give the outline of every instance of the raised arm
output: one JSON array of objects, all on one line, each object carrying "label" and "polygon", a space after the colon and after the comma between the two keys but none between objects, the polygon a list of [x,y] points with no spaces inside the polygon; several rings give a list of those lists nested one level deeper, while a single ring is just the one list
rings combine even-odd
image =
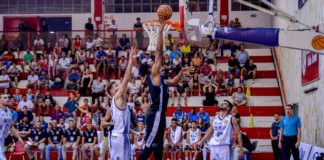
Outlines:
[{"label": "raised arm", "polygon": [[191,66],[190,67],[186,67],[182,68],[180,72],[172,79],[168,80],[165,80],[165,83],[170,86],[176,86],[181,80],[183,75],[187,73],[193,72],[195,68]]},{"label": "raised arm", "polygon": [[133,62],[136,57],[136,48],[134,47],[132,47],[130,53],[129,60],[128,60],[129,62],[127,66],[127,68],[123,79],[118,90],[115,95],[114,95],[117,106],[122,106],[124,102],[124,94],[125,94],[127,90],[128,82],[130,81],[132,73],[131,75],[131,73]]},{"label": "raised arm", "polygon": [[161,16],[160,19],[160,24],[158,32],[159,32],[158,34],[157,45],[155,58],[155,62],[152,67],[151,76],[153,85],[155,86],[159,86],[160,84],[161,79],[160,74],[160,70],[162,62],[163,52],[163,32],[165,25],[164,19]]}]

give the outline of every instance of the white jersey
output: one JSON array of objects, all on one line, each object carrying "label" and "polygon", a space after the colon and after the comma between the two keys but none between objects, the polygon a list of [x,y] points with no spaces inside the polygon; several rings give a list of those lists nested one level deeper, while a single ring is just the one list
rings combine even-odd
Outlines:
[{"label": "white jersey", "polygon": [[124,110],[119,109],[116,105],[115,100],[115,98],[112,99],[111,111],[111,115],[112,119],[111,119],[114,124],[113,131],[112,129],[112,134],[127,135],[129,135],[130,129],[130,112],[126,105]]},{"label": "white jersey", "polygon": [[199,141],[199,135],[200,131],[197,127],[195,131],[192,130],[194,129],[190,129],[189,132],[190,135],[188,135],[189,137],[189,143],[191,144],[195,143]]},{"label": "white jersey", "polygon": [[0,140],[4,140],[9,134],[9,131],[12,120],[12,114],[9,108],[5,110],[4,111],[1,107],[0,110]]},{"label": "white jersey", "polygon": [[232,115],[228,114],[230,115],[225,116],[224,119],[221,119],[219,115],[216,115],[212,122],[212,126],[214,130],[213,136],[212,137],[209,142],[209,145],[217,146],[232,145],[233,137],[233,132],[232,119]]},{"label": "white jersey", "polygon": [[170,129],[170,138],[172,143],[175,144],[179,141],[182,135],[182,128],[179,126],[177,126],[174,132],[171,126]]}]

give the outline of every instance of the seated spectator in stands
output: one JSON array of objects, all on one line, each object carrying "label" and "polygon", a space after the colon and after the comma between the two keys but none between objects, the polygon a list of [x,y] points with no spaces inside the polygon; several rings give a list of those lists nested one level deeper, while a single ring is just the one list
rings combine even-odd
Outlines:
[{"label": "seated spectator in stands", "polygon": [[9,69],[12,64],[13,64],[15,60],[15,55],[10,51],[6,51],[8,52],[4,52],[2,56],[3,62],[2,61],[3,65],[7,68],[5,69]]},{"label": "seated spectator in stands", "polygon": [[173,118],[175,118],[176,119],[178,124],[182,124],[184,116],[188,114],[187,113],[183,111],[183,109],[181,105],[179,104],[177,105],[177,109],[173,114]]},{"label": "seated spectator in stands", "polygon": [[61,71],[62,72],[69,72],[70,67],[71,69],[71,65],[72,61],[71,58],[67,57],[66,54],[68,52],[62,52],[62,56],[59,60],[58,62],[56,74],[57,73]]},{"label": "seated spectator in stands", "polygon": [[184,57],[191,57],[191,47],[189,43],[187,42],[185,42],[181,47],[180,51],[183,53]]},{"label": "seated spectator in stands", "polygon": [[118,70],[118,78],[122,76],[120,75],[124,75],[124,73],[125,73],[128,62],[126,61],[125,56],[121,56],[119,61],[118,64],[118,68],[117,66]]},{"label": "seated spectator in stands", "polygon": [[192,108],[190,112],[188,114],[189,123],[190,123],[194,121],[198,121],[197,113],[196,112],[196,108]]},{"label": "seated spectator in stands", "polygon": [[49,88],[49,79],[50,81],[48,74],[47,75],[45,71],[42,71],[40,77],[39,75],[38,80],[37,84],[38,82],[38,87],[39,89],[43,89],[48,90]]},{"label": "seated spectator in stands", "polygon": [[93,44],[95,51],[98,51],[101,46],[102,48],[103,43],[103,39],[101,37],[100,38],[98,34],[96,34],[94,35]]},{"label": "seated spectator in stands", "polygon": [[12,95],[13,99],[14,97],[15,102],[17,102],[17,103],[21,101],[22,96],[20,92],[20,89],[16,88],[15,90],[15,94]]},{"label": "seated spectator in stands", "polygon": [[224,50],[227,49],[231,50],[231,56],[233,56],[235,51],[235,44],[234,46],[233,42],[226,40],[222,40],[224,41],[221,41],[219,46],[221,50],[221,55],[223,58],[224,54]]},{"label": "seated spectator in stands", "polygon": [[208,77],[210,76],[205,76],[202,72],[199,74],[198,81],[198,96],[202,95],[201,94],[201,88],[202,88],[207,84],[211,83],[212,82],[210,78]]},{"label": "seated spectator in stands", "polygon": [[213,82],[218,88],[219,89],[225,89],[225,77],[222,70],[219,69],[214,77],[214,81]]},{"label": "seated spectator in stands", "polygon": [[45,142],[46,144],[47,135],[46,130],[42,130],[40,121],[36,123],[36,128],[31,131],[30,134],[28,138],[28,142],[26,143],[24,147],[27,154],[30,160],[31,159],[35,159],[34,154],[35,153],[32,153],[31,149],[36,148],[38,148],[40,151],[40,159],[44,159],[45,151],[45,146],[46,148]]},{"label": "seated spectator in stands", "polygon": [[75,90],[75,91],[79,89],[81,79],[81,75],[77,72],[76,73],[75,69],[71,69],[71,73],[68,76],[66,80],[67,86],[67,90]]},{"label": "seated spectator in stands", "polygon": [[44,96],[45,102],[44,107],[46,110],[46,111],[42,113],[45,115],[49,115],[50,111],[50,107],[51,108],[55,105],[55,101],[49,90],[47,90],[45,94],[45,98]]},{"label": "seated spectator in stands", "polygon": [[31,123],[33,121],[34,117],[32,111],[29,110],[26,104],[19,113],[18,111],[18,122],[22,123],[20,122],[22,122],[24,117],[27,117],[28,123]]},{"label": "seated spectator in stands", "polygon": [[175,41],[171,34],[167,34],[169,35],[165,38],[164,42],[166,49],[166,50],[170,50],[171,52],[173,45],[174,47]]},{"label": "seated spectator in stands", "polygon": [[235,57],[233,56],[232,55],[228,61],[228,78],[230,77],[230,73],[231,74],[234,72],[236,76],[236,78],[240,78],[239,77],[240,66],[239,63]]},{"label": "seated spectator in stands", "polygon": [[89,56],[93,54],[93,58],[94,57],[96,56],[92,53],[96,53],[94,52],[93,51],[94,45],[93,41],[91,37],[88,37],[86,43],[84,45],[86,46],[84,47],[86,52],[87,57],[91,57]]},{"label": "seated spectator in stands", "polygon": [[101,77],[99,76],[98,75],[97,80],[93,81],[92,88],[92,104],[94,104],[95,100],[102,96],[104,96],[104,89],[105,83],[103,82]]},{"label": "seated spectator in stands", "polygon": [[144,122],[145,124],[145,115],[143,111],[141,110],[143,109],[139,109],[136,115],[137,117],[137,122]]},{"label": "seated spectator in stands", "polygon": [[218,46],[216,45],[212,45],[211,47],[207,49],[206,54],[207,59],[208,57],[208,64],[214,64],[216,67],[216,55],[217,55],[219,51],[218,50]]},{"label": "seated spectator in stands", "polygon": [[64,113],[62,111],[60,106],[59,105],[55,105],[55,109],[52,113],[51,111],[50,117],[52,118],[52,122],[54,120],[58,121],[62,118],[64,118]]},{"label": "seated spectator in stands", "polygon": [[141,100],[141,104],[140,108],[145,114],[147,110],[148,108],[149,110],[149,108],[151,104],[151,103],[148,98],[148,95],[143,95]]},{"label": "seated spectator in stands", "polygon": [[55,58],[60,58],[61,56],[62,50],[59,43],[57,42],[56,42],[53,49],[53,56],[55,56]]},{"label": "seated spectator in stands", "polygon": [[90,95],[91,92],[90,89],[92,85],[93,79],[93,75],[90,71],[89,69],[85,69],[85,71],[83,73],[80,86],[80,91],[81,95]]},{"label": "seated spectator in stands", "polygon": [[[188,106],[187,101],[187,90],[189,86],[184,85],[184,84],[181,80],[176,87],[175,92],[176,90],[176,94],[178,101],[178,105],[181,105],[181,98],[183,95],[184,99],[184,105],[187,106]],[[173,100],[173,105],[175,101],[175,97]]]},{"label": "seated spectator in stands", "polygon": [[195,53],[192,59],[191,60],[192,65],[196,68],[200,68],[200,67],[202,63],[202,61],[198,54],[199,53]]},{"label": "seated spectator in stands", "polygon": [[164,54],[163,60],[162,63],[162,67],[167,74],[172,73],[171,69],[172,65],[172,61],[170,59],[168,54]]},{"label": "seated spectator in stands", "polygon": [[6,39],[5,40],[5,36],[4,33],[1,37],[0,42],[0,54],[1,56],[4,52],[8,50],[8,43]]},{"label": "seated spectator in stands", "polygon": [[116,51],[117,58],[118,56],[119,58],[118,51],[122,50],[123,51],[124,51],[128,50],[130,47],[130,42],[129,38],[126,37],[126,34],[124,34],[123,33],[122,38],[119,39],[118,47]]},{"label": "seated spectator in stands", "polygon": [[24,59],[23,64],[23,68],[22,66],[24,72],[25,65],[30,65],[31,61],[32,61],[33,55],[29,48],[27,48],[26,51],[25,55],[24,53],[23,61]]},{"label": "seated spectator in stands", "polygon": [[39,117],[39,121],[41,124],[42,131],[43,130],[47,130],[48,126],[48,124],[45,120],[43,115],[40,115]]},{"label": "seated spectator in stands", "polygon": [[72,52],[75,52],[81,49],[82,45],[83,47],[82,41],[80,37],[80,35],[76,35],[74,40],[72,42]]},{"label": "seated spectator in stands", "polygon": [[[181,157],[182,149],[182,142],[183,138],[182,133],[182,129],[181,127],[177,125],[177,121],[174,117],[171,121],[171,125],[166,133],[167,139],[168,139],[168,143],[166,145],[165,152],[169,160],[169,157],[173,157],[171,159],[177,155],[177,153],[179,157]],[[171,150],[171,155],[169,155],[169,154]]]},{"label": "seated spectator in stands", "polygon": [[181,47],[182,47],[183,44],[184,46],[186,39],[185,41],[185,36],[184,38],[183,33],[180,32],[179,34],[179,38],[177,42],[178,46]]},{"label": "seated spectator in stands", "polygon": [[37,83],[39,78],[38,77],[35,73],[35,72],[32,71],[30,75],[28,75],[27,79],[28,81],[27,86],[28,88],[32,88],[36,90],[37,88]]},{"label": "seated spectator in stands", "polygon": [[145,58],[141,60],[140,70],[140,74],[142,77],[146,76],[149,72],[149,67],[152,63],[153,62],[151,58],[149,53],[145,53]]},{"label": "seated spectator in stands", "polygon": [[35,99],[35,95],[33,94],[31,89],[29,88],[28,87],[26,95],[27,99],[28,100],[32,101],[33,103]]},{"label": "seated spectator in stands", "polygon": [[87,62],[87,53],[83,50],[79,50],[77,51],[76,52],[76,58],[77,64],[78,66],[82,64],[87,63],[86,60]]},{"label": "seated spectator in stands", "polygon": [[91,124],[87,124],[87,130],[83,131],[82,136],[82,140],[81,144],[82,144],[81,148],[82,154],[83,159],[88,159],[87,152],[90,151],[91,158],[90,159],[92,160],[93,158],[95,148],[98,147],[97,144],[98,139],[97,135],[97,131],[94,129],[93,128],[92,124],[90,123]]},{"label": "seated spectator in stands", "polygon": [[240,117],[241,118],[240,114],[239,114],[236,106],[233,106],[232,110],[231,111],[231,115],[236,118],[238,124],[240,127],[240,119],[241,121]]},{"label": "seated spectator in stands", "polygon": [[53,53],[53,49],[54,49],[51,43],[52,42],[47,42],[47,44],[44,49],[44,56],[47,57]]},{"label": "seated spectator in stands", "polygon": [[68,49],[69,45],[69,41],[66,34],[62,34],[61,39],[60,37],[58,44],[59,42],[59,47],[62,49],[60,50],[66,54],[70,53],[69,52],[69,47]]},{"label": "seated spectator in stands", "polygon": [[53,89],[58,89],[63,88],[65,83],[62,75],[62,72],[56,72],[58,73],[54,76],[53,81],[53,85],[50,87]]},{"label": "seated spectator in stands", "polygon": [[132,69],[131,73],[132,71],[132,76],[137,79],[140,77],[139,72],[139,70],[140,64],[138,60],[134,60],[136,61],[133,63]]},{"label": "seated spectator in stands", "polygon": [[226,88],[227,92],[228,90],[228,95],[231,95],[234,87],[236,86],[234,86],[235,84],[235,80],[233,74],[230,74],[229,78],[227,79]]},{"label": "seated spectator in stands", "polygon": [[13,81],[15,85],[13,85],[17,88],[18,87],[20,72],[21,72],[20,69],[19,70],[14,62],[13,64],[9,69],[8,71],[10,79],[12,80],[10,81]]},{"label": "seated spectator in stands", "polygon": [[184,58],[181,65],[183,66],[181,67],[187,67],[191,66],[191,63],[189,57],[184,57]]},{"label": "seated spectator in stands", "polygon": [[73,150],[73,152],[72,159],[75,160],[77,159],[79,146],[81,140],[81,136],[80,131],[79,129],[75,127],[75,121],[71,120],[69,122],[69,127],[64,133],[63,144],[63,148],[62,152],[63,160],[67,160],[67,157],[66,152],[71,149]]},{"label": "seated spectator in stands", "polygon": [[65,130],[69,128],[69,124],[67,123],[65,123],[65,118],[60,118],[59,121],[58,127],[62,128],[63,130],[64,133],[65,131]]},{"label": "seated spectator in stands", "polygon": [[240,23],[239,18],[235,18],[233,25],[233,27],[242,27],[241,25],[241,21]]},{"label": "seated spectator in stands", "polygon": [[212,69],[206,60],[205,62],[204,60],[203,66],[200,67],[200,72],[204,74],[203,75],[208,77],[212,75]]},{"label": "seated spectator in stands", "polygon": [[22,122],[18,123],[17,128],[19,134],[24,140],[28,140],[28,137],[30,133],[33,128],[33,125],[28,121],[30,121],[27,116],[24,116],[21,121]]},{"label": "seated spectator in stands", "polygon": [[250,79],[252,79],[252,83],[255,83],[256,75],[257,68],[255,64],[254,64],[252,59],[251,58],[248,62],[248,63],[245,64],[243,69],[241,70],[246,71],[245,80]]},{"label": "seated spectator in stands", "polygon": [[215,99],[217,91],[217,86],[212,84],[207,84],[203,87],[203,91],[205,94],[205,100],[203,100],[203,105],[206,106],[216,106],[218,105],[218,101]]},{"label": "seated spectator in stands", "polygon": [[176,58],[172,60],[172,71],[175,73],[179,73],[182,67],[182,61],[180,57],[178,56],[180,55],[176,55]]},{"label": "seated spectator in stands", "polygon": [[247,98],[244,92],[243,93],[243,89],[241,86],[237,88],[237,92],[234,92],[232,95],[233,104],[236,106],[245,106],[247,103]]},{"label": "seated spectator in stands", "polygon": [[145,145],[144,137],[145,135],[145,126],[144,122],[140,121],[137,126],[139,126],[134,130],[139,133],[138,135],[134,135],[134,145],[133,143],[131,147],[132,149],[132,157],[136,156],[136,151],[140,151],[144,149]]},{"label": "seated spectator in stands", "polygon": [[200,118],[202,118],[203,122],[204,125],[208,128],[209,127],[210,117],[208,113],[204,111],[204,109],[202,106],[200,109],[200,112],[197,113],[197,117]]},{"label": "seated spectator in stands", "polygon": [[236,58],[238,61],[240,66],[243,67],[246,63],[249,58],[249,55],[247,51],[245,50],[244,45],[240,45],[240,49],[236,54]]},{"label": "seated spectator in stands", "polygon": [[34,104],[31,102],[33,101],[27,100],[25,93],[23,96],[22,94],[22,99],[18,104],[18,109],[21,110],[22,110],[24,106],[28,106],[27,107],[29,111],[33,111],[34,109]]},{"label": "seated spectator in stands", "polygon": [[136,99],[137,97],[138,94],[139,96],[140,92],[140,84],[136,83],[136,79],[134,78],[132,78],[128,85],[128,92],[130,97],[132,97],[132,99]]},{"label": "seated spectator in stands", "polygon": [[57,121],[56,119],[52,119],[52,127],[53,128],[49,129],[48,136],[47,141],[48,139],[48,143],[46,147],[46,160],[50,160],[50,154],[53,148],[57,150],[57,155],[59,160],[63,159],[62,158],[62,147],[64,135],[64,133],[63,129],[57,126]]},{"label": "seated spectator in stands", "polygon": [[172,50],[169,55],[169,56],[172,62],[175,58],[176,59],[177,54],[180,58],[182,58],[182,54],[178,49],[176,45],[174,45]]},{"label": "seated spectator in stands", "polygon": [[34,47],[35,47],[36,51],[42,51],[44,47],[45,44],[43,39],[41,39],[39,35],[36,35],[36,37],[33,43]]},{"label": "seated spectator in stands", "polygon": [[75,100],[75,96],[74,95],[70,95],[70,96],[67,101],[64,105],[64,107],[68,109],[68,112],[64,114],[66,114],[65,117],[73,117],[73,118],[75,121],[76,123],[77,118],[77,114],[76,112],[79,106],[78,102]]},{"label": "seated spectator in stands", "polygon": [[96,71],[99,73],[101,66],[103,69],[103,70],[104,75],[106,71],[105,70],[107,66],[108,56],[106,52],[104,51],[102,47],[99,47],[99,51],[96,52],[96,59],[95,63]]}]

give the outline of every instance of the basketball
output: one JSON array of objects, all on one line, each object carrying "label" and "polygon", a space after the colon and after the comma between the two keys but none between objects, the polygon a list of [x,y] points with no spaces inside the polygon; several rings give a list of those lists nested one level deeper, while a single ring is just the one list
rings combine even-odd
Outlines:
[{"label": "basketball", "polygon": [[168,5],[161,5],[157,10],[157,14],[160,18],[160,16],[165,18],[163,19],[166,20],[167,20],[171,18],[173,12],[171,7]]},{"label": "basketball", "polygon": [[324,49],[324,36],[318,35],[319,36],[315,36],[312,40],[312,47],[316,50],[320,50]]}]

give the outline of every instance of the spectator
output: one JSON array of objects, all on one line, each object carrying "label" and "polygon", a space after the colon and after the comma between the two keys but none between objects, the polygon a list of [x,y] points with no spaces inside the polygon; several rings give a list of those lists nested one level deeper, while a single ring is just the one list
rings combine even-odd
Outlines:
[{"label": "spectator", "polygon": [[140,94],[140,84],[136,83],[136,79],[134,78],[133,77],[128,85],[129,92],[129,96],[133,98],[133,96],[135,100],[137,96],[138,95]]},{"label": "spectator", "polygon": [[119,58],[119,54],[118,54],[120,50],[125,51],[129,49],[130,47],[130,42],[129,38],[126,37],[126,34],[124,34],[123,33],[122,38],[119,39],[119,42],[118,47],[116,51],[116,54]]},{"label": "spectator", "polygon": [[168,54],[166,54],[165,53],[164,58],[162,62],[162,66],[165,72],[168,73],[172,73],[171,66],[172,68],[172,61],[170,59]]},{"label": "spectator", "polygon": [[[201,107],[200,110],[201,111],[197,113],[197,117],[200,118],[202,118],[203,123],[206,127],[207,129],[209,127],[210,117],[208,113],[203,110],[205,109]],[[198,123],[199,125],[199,121],[198,119]]]},{"label": "spectator", "polygon": [[53,53],[53,49],[54,49],[52,46],[51,42],[47,42],[47,44],[44,49],[45,58],[46,57],[47,57]]},{"label": "spectator", "polygon": [[197,117],[196,108],[191,108],[190,114],[189,112],[188,115],[189,123],[194,122],[192,121],[196,121],[199,119]]},{"label": "spectator", "polygon": [[23,59],[24,59],[23,63],[23,67],[22,67],[24,71],[25,65],[30,65],[30,64],[32,61],[33,55],[28,47],[26,50],[26,53],[24,55]]},{"label": "spectator", "polygon": [[125,56],[121,56],[119,61],[118,64],[118,68],[117,66],[118,70],[118,78],[122,78],[121,77],[122,74],[123,76],[126,71],[127,66],[128,62],[126,61]]},{"label": "spectator", "polygon": [[50,81],[48,74],[47,75],[45,71],[42,71],[40,77],[39,75],[38,80],[37,84],[38,82],[38,87],[39,89],[43,89],[44,88],[46,90],[50,89],[49,88],[49,79]]},{"label": "spectator", "polygon": [[76,35],[74,40],[72,42],[72,54],[75,54],[76,51],[80,50],[82,46],[83,46],[82,41],[80,37],[80,35]]},{"label": "spectator", "polygon": [[37,51],[42,51],[44,47],[45,44],[43,39],[41,39],[39,35],[36,35],[36,37],[33,43],[36,50]]},{"label": "spectator", "polygon": [[55,105],[55,110],[53,112],[52,111],[50,116],[52,119],[52,121],[58,121],[62,118],[64,118],[64,113],[62,111],[60,106],[59,105]]},{"label": "spectator", "polygon": [[172,60],[176,59],[176,55],[178,55],[181,59],[182,55],[182,54],[178,49],[176,45],[174,45],[172,51],[170,52],[170,56],[169,54],[171,60],[174,61]]},{"label": "spectator", "polygon": [[103,43],[103,39],[101,37],[100,38],[98,34],[95,34],[94,37],[93,41],[93,45],[96,51],[98,51],[101,46],[102,48]]},{"label": "spectator", "polygon": [[218,105],[218,101],[215,99],[217,91],[217,86],[210,84],[206,84],[203,88],[203,90],[205,94],[205,100],[203,100],[203,105],[206,106],[216,106]]},{"label": "spectator", "polygon": [[105,72],[107,71],[105,71],[107,64],[108,60],[108,56],[106,52],[104,51],[102,47],[99,47],[99,51],[97,51],[96,56],[96,63],[95,61],[96,71],[98,72],[100,71],[100,67],[104,68],[103,69],[104,76],[105,78]]},{"label": "spectator", "polygon": [[205,126],[207,125],[205,125],[203,120],[202,117],[198,117],[198,128],[204,135],[207,130],[209,128]]},{"label": "spectator", "polygon": [[48,35],[49,31],[49,27],[46,20],[42,20],[42,24],[40,25],[41,35],[41,36],[44,40],[44,42],[47,42]]},{"label": "spectator", "polygon": [[67,34],[62,34],[61,38],[59,40],[59,46],[63,52],[65,52],[67,55],[69,52],[69,47],[68,49],[69,43],[69,41],[66,35]]},{"label": "spectator", "polygon": [[84,47],[86,52],[90,52],[87,54],[87,57],[91,57],[89,56],[93,54],[93,58],[94,56],[95,58],[95,54],[92,53],[95,53],[93,51],[94,45],[93,41],[91,37],[88,37],[86,43],[85,42],[85,47]]},{"label": "spectator", "polygon": [[171,34],[167,34],[169,35],[165,38],[164,43],[166,47],[166,50],[170,50],[171,52],[173,45],[174,47],[175,41]]},{"label": "spectator", "polygon": [[285,106],[285,112],[286,116],[285,116],[280,120],[279,127],[280,127],[279,134],[279,145],[278,143],[279,148],[281,148],[282,155],[281,159],[284,160],[288,160],[292,153],[293,159],[299,160],[299,149],[301,138],[301,123],[300,119],[297,114],[296,116],[294,113],[294,106],[289,104],[290,105]]},{"label": "spectator", "polygon": [[8,52],[4,52],[2,56],[3,60],[2,64],[3,62],[3,65],[7,68],[5,69],[9,69],[12,64],[13,64],[15,60],[15,55],[10,51],[6,51]]},{"label": "spectator", "polygon": [[84,50],[79,50],[76,52],[76,56],[75,54],[76,58],[77,66],[81,66],[79,65],[87,63],[86,60],[87,62],[87,52],[86,54]]},{"label": "spectator", "polygon": [[[14,51],[12,52],[17,51],[18,53],[23,50],[24,50],[24,45],[22,40],[20,36],[18,35],[17,35],[12,43],[13,43],[12,46],[11,51]],[[1,45],[1,39],[0,41],[0,47]]]},{"label": "spectator", "polygon": [[20,73],[21,72],[17,67],[15,63],[12,63],[14,64],[10,67],[8,71],[10,79],[12,80],[10,81],[12,81],[16,84],[14,85],[17,89],[18,87]]},{"label": "spectator", "polygon": [[16,88],[15,90],[15,94],[11,96],[14,98],[15,102],[17,102],[17,103],[21,101],[22,96],[20,92],[20,89]]},{"label": "spectator", "polygon": [[222,70],[219,69],[214,77],[214,81],[213,82],[218,88],[219,89],[225,89],[225,77]]},{"label": "spectator", "polygon": [[242,27],[241,24],[241,23],[238,18],[235,18],[235,20],[233,24],[233,27]]},{"label": "spectator", "polygon": [[76,122],[77,119],[77,115],[76,111],[77,111],[79,105],[77,101],[76,102],[75,97],[74,95],[70,95],[70,96],[67,101],[64,105],[64,107],[68,109],[68,111],[65,116],[66,117],[73,117],[74,121]]},{"label": "spectator", "polygon": [[108,28],[108,31],[112,32],[111,37],[112,46],[115,47],[116,47],[117,35],[116,31],[118,30],[118,25],[116,23],[115,19],[113,19],[112,18],[111,23]]},{"label": "spectator", "polygon": [[30,149],[37,148],[40,150],[40,159],[44,159],[45,149],[46,145],[45,145],[47,137],[47,134],[45,130],[42,130],[40,121],[36,123],[36,128],[31,131],[28,139],[28,143],[26,144],[25,145],[25,150],[30,160],[31,159],[35,159],[34,155]]},{"label": "spectator", "polygon": [[184,57],[191,57],[190,52],[191,54],[191,47],[188,42],[185,42],[184,45],[181,46],[181,50],[180,50],[184,55]]},{"label": "spectator", "polygon": [[0,42],[0,54],[1,56],[4,52],[8,50],[8,43],[6,39],[5,40],[5,36],[4,33],[1,37]]},{"label": "spectator", "polygon": [[[187,101],[187,92],[188,86],[184,85],[184,84],[181,80],[176,87],[176,93],[178,100],[178,105],[182,104],[181,103],[181,96],[185,97],[184,98],[184,105],[187,106],[188,106]],[[173,105],[174,103],[175,98],[173,101]]]},{"label": "spectator", "polygon": [[89,89],[91,88],[93,81],[93,74],[89,72],[91,71],[89,69],[85,69],[84,73],[83,73],[81,81],[80,90],[81,95],[90,95],[90,91]]},{"label": "spectator", "polygon": [[102,96],[104,96],[104,89],[105,83],[103,82],[101,77],[99,76],[98,75],[97,80],[93,81],[92,88],[92,104],[94,104],[95,100]]},{"label": "spectator", "polygon": [[208,77],[211,76],[212,72],[212,68],[210,66],[207,61],[204,61],[203,66],[200,67],[200,72],[204,74],[203,75]]},{"label": "spectator", "polygon": [[28,81],[27,87],[30,88],[32,88],[36,90],[37,86],[37,82],[39,78],[38,77],[35,73],[36,72],[31,72],[31,75],[28,75],[27,79]]},{"label": "spectator", "polygon": [[92,37],[93,36],[94,26],[92,23],[92,20],[89,16],[88,21],[85,25],[85,29],[86,31],[85,37]]},{"label": "spectator", "polygon": [[33,102],[35,100],[35,96],[32,92],[32,91],[29,87],[27,90],[26,96],[28,101],[29,100]]},{"label": "spectator", "polygon": [[43,115],[40,115],[39,117],[39,121],[41,124],[41,129],[46,131],[48,127],[48,124],[45,120]]},{"label": "spectator", "polygon": [[145,115],[142,110],[143,109],[139,109],[136,115],[137,115],[137,122],[141,122],[145,123]]},{"label": "spectator", "polygon": [[231,51],[231,56],[233,56],[235,51],[235,47],[233,43],[233,42],[227,40],[223,40],[220,44],[219,46],[221,50],[221,55],[223,58],[224,54],[224,50],[226,49],[230,49]]},{"label": "spectator", "polygon": [[53,50],[53,56],[57,57],[55,58],[60,58],[61,57],[62,49],[60,46],[61,45],[57,42],[56,42],[54,47]]},{"label": "spectator", "polygon": [[20,123],[18,123],[17,127],[16,125],[20,138],[21,136],[24,140],[28,140],[29,134],[30,134],[32,129],[33,129],[33,126],[29,121],[28,117],[24,116],[26,117],[23,117]]},{"label": "spectator", "polygon": [[44,96],[45,102],[45,107],[47,111],[46,113],[49,114],[50,112],[50,107],[51,109],[54,105],[55,106],[56,103],[54,99],[49,90],[47,90],[45,94],[45,98]]},{"label": "spectator", "polygon": [[182,124],[184,116],[187,115],[185,111],[184,113],[182,106],[179,104],[178,103],[177,109],[173,114],[173,116],[177,121],[178,124]]},{"label": "spectator", "polygon": [[252,83],[255,83],[256,75],[257,68],[255,64],[254,64],[252,59],[250,59],[248,63],[245,64],[243,69],[241,70],[246,71],[245,80],[250,79],[252,79]]},{"label": "spectator", "polygon": [[29,111],[33,111],[34,107],[34,105],[29,99],[28,101],[25,94],[23,95],[22,96],[22,100],[19,102],[18,107],[19,110],[22,110],[24,106],[28,106],[27,107]]},{"label": "spectator", "polygon": [[66,54],[68,52],[63,52],[62,55],[63,56],[59,59],[58,64],[57,71],[56,71],[57,73],[61,71],[64,72],[69,72],[69,70],[71,67],[71,62],[72,62],[71,58],[67,57]]},{"label": "spectator", "polygon": [[185,42],[185,38],[183,34],[183,33],[180,32],[179,34],[179,38],[177,42],[178,46],[181,47],[182,47],[183,44],[184,46]]},{"label": "spectator", "polygon": [[241,67],[244,66],[249,58],[249,55],[247,51],[245,51],[244,45],[240,45],[240,52],[239,50],[236,54],[236,57],[239,63],[239,64]]},{"label": "spectator", "polygon": [[172,71],[175,73],[179,73],[182,67],[181,65],[182,63],[181,57],[180,59],[179,54],[178,56],[177,54],[175,59],[173,59],[172,64]]},{"label": "spectator", "polygon": [[66,81],[67,83],[67,90],[74,90],[74,91],[78,90],[80,86],[81,76],[77,71],[76,73],[76,70],[72,68],[71,71],[71,72],[68,76]]},{"label": "spectator", "polygon": [[281,159],[280,156],[281,153],[279,147],[278,149],[279,138],[279,134],[280,126],[279,128],[280,120],[279,116],[280,115],[276,114],[274,116],[274,120],[276,120],[272,123],[270,131],[271,143],[273,151],[274,156],[274,160],[278,160]]},{"label": "spectator", "polygon": [[43,111],[46,110],[45,105],[45,96],[42,94],[40,89],[37,89],[35,95],[35,102],[34,102],[37,108],[40,108],[42,112]]},{"label": "spectator", "polygon": [[232,55],[228,61],[228,78],[231,76],[229,75],[233,73],[231,72],[235,72],[236,78],[239,78],[239,74],[240,68],[239,61],[238,63],[237,58],[236,60],[234,56],[233,56]]},{"label": "spectator", "polygon": [[218,47],[217,45],[213,45],[206,51],[206,55],[208,59],[208,64],[214,64],[216,67],[216,56],[218,53]]},{"label": "spectator", "polygon": [[54,82],[53,85],[50,87],[53,89],[59,89],[64,87],[64,80],[61,72],[59,72],[54,76],[53,81]]},{"label": "spectator", "polygon": [[63,129],[57,126],[57,121],[56,119],[52,119],[52,127],[53,128],[49,129],[48,136],[48,145],[46,147],[46,160],[50,160],[50,153],[52,149],[52,148],[57,149],[57,151],[58,159],[61,160],[62,158],[62,148],[64,132]]},{"label": "spectator", "polygon": [[65,119],[64,118],[60,118],[59,122],[58,127],[62,128],[64,133],[65,133],[65,129],[66,131],[69,127],[69,124],[67,123],[65,123]]},{"label": "spectator", "polygon": [[148,98],[148,95],[144,95],[142,96],[141,107],[140,105],[141,111],[142,109],[145,114],[148,108],[149,110],[149,108],[151,104],[151,103]]},{"label": "spectator", "polygon": [[75,127],[75,121],[71,120],[69,122],[69,127],[64,133],[63,144],[63,148],[62,152],[63,160],[67,160],[67,156],[66,153],[68,149],[72,149],[73,150],[73,154],[72,159],[75,160],[77,159],[78,153],[79,145],[81,138],[80,130],[79,129]]},{"label": "spectator", "polygon": [[137,21],[134,25],[133,29],[136,31],[136,36],[135,34],[137,44],[137,48],[142,49],[143,49],[143,39],[144,41],[143,28],[142,23],[140,18],[139,17],[135,20]]},{"label": "spectator", "polygon": [[231,95],[234,87],[235,81],[234,76],[233,78],[233,74],[230,74],[229,78],[227,79],[226,90],[227,90],[229,95]]},{"label": "spectator", "polygon": [[24,121],[23,118],[25,117],[27,118],[27,122],[30,123],[33,121],[34,117],[31,111],[29,110],[27,105],[25,105],[24,107],[23,105],[22,112],[21,110],[18,114],[18,122],[22,123],[20,122]]},{"label": "spectator", "polygon": [[243,89],[240,85],[240,88],[239,86],[236,93],[235,91],[232,95],[233,104],[236,106],[245,106],[247,103],[247,98],[244,92],[243,93]]},{"label": "spectator", "polygon": [[200,68],[202,61],[198,54],[199,53],[195,53],[192,59],[191,58],[192,65],[196,68]]},{"label": "spectator", "polygon": [[87,159],[87,151],[90,151],[91,157],[90,159],[92,160],[93,158],[94,150],[99,146],[95,146],[97,145],[97,131],[93,129],[93,127],[90,122],[90,124],[87,124],[87,130],[85,131],[83,131],[82,138],[82,147],[81,145],[82,155],[83,159]]}]

